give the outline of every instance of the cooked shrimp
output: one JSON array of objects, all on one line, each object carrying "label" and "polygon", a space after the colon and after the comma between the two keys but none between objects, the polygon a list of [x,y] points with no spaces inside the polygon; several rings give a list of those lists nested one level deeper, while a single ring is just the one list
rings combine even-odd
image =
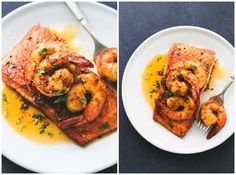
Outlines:
[{"label": "cooked shrimp", "polygon": [[192,96],[196,102],[199,94],[198,80],[194,74],[190,71],[186,70],[172,70],[168,75],[166,83],[168,89],[176,95],[180,96],[184,96],[186,95],[191,91]]},{"label": "cooked shrimp", "polygon": [[204,70],[201,66],[201,63],[198,61],[186,60],[188,61],[181,62],[172,66],[171,69],[171,70],[182,69],[188,70],[190,71],[197,77],[199,85],[200,88],[204,87],[205,83],[206,85],[207,77],[206,72]]},{"label": "cooked shrimp", "polygon": [[[76,65],[71,63],[72,62],[76,62],[76,64],[80,64],[77,62],[82,59],[83,60],[78,54],[77,56],[77,60],[75,54],[69,54],[66,52],[57,52],[47,57],[49,58],[42,60],[42,61],[39,65],[36,70],[37,70],[34,76],[33,82],[35,87],[43,94],[50,97],[54,96],[58,96],[64,93],[68,92],[71,86],[74,81],[74,75],[77,71],[77,69]],[[82,61],[81,62],[83,67],[83,65],[87,66],[90,62]]]},{"label": "cooked shrimp", "polygon": [[196,109],[196,104],[195,106],[194,102],[191,97],[187,96],[188,97],[179,97],[175,96],[167,99],[167,107],[166,107],[162,105],[159,106],[160,110],[162,110],[170,119],[175,120],[185,120],[191,118],[194,113]]},{"label": "cooked shrimp", "polygon": [[66,46],[64,42],[57,40],[59,41],[49,41],[43,42],[37,45],[36,46],[31,55],[31,60],[30,58],[29,63],[26,69],[26,74],[25,76],[26,80],[32,80],[35,73],[35,71],[40,62],[44,59],[50,55],[51,55],[59,51],[67,51],[68,49],[67,44]]},{"label": "cooked shrimp", "polygon": [[29,63],[26,69],[26,73],[25,76],[26,80],[31,81],[33,78],[37,68],[41,62],[42,61],[46,58],[51,57],[55,57],[53,58],[58,59],[63,55],[67,55],[67,58],[69,62],[73,63],[79,67],[93,67],[93,64],[89,61],[87,60],[83,57],[77,54],[73,54],[69,49],[66,43],[60,40],[56,40],[58,41],[46,41],[41,43],[37,45],[31,55],[31,60],[30,58]]},{"label": "cooked shrimp", "polygon": [[112,48],[105,50],[100,53],[97,57],[96,62],[97,72],[98,70],[99,75],[106,80],[113,82],[116,82],[117,80],[117,49],[115,48]]},{"label": "cooked shrimp", "polygon": [[[84,120],[79,123],[75,125],[77,126],[89,122],[93,120],[99,115],[102,110],[106,100],[107,96],[106,91],[106,87],[104,83],[94,74],[91,73],[87,74],[83,74],[79,75],[77,79],[77,83],[72,87],[68,94],[67,102],[66,102],[68,110],[72,112],[78,112],[82,110],[84,110],[83,114],[84,116]],[[86,95],[90,95],[90,99],[88,100]]]},{"label": "cooked shrimp", "polygon": [[211,99],[203,104],[200,110],[200,115],[202,120],[205,124],[205,125],[209,126],[213,126],[212,130],[208,133],[207,139],[209,139],[211,138],[219,132],[224,126],[226,122],[226,113],[223,105],[219,102],[215,100]]},{"label": "cooked shrimp", "polygon": [[167,107],[170,109],[168,117],[174,120],[184,120],[192,117],[193,114],[196,108],[194,102],[191,97],[187,96],[188,97],[179,97],[175,96],[167,99]]}]

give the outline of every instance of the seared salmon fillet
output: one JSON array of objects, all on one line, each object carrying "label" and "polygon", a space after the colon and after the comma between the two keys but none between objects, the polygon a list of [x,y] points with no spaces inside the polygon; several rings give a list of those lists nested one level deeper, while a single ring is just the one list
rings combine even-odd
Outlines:
[{"label": "seared salmon fillet", "polygon": [[[74,114],[67,110],[65,104],[55,104],[47,97],[41,94],[33,87],[31,82],[27,75],[27,68],[31,58],[31,55],[36,45],[43,42],[52,41],[57,41],[63,44],[67,45],[67,42],[64,40],[59,38],[54,34],[46,27],[38,24],[31,28],[21,41],[14,47],[3,57],[2,76],[3,82],[8,86],[16,91],[23,97],[40,110],[51,120],[67,135],[81,145],[84,145],[97,138],[116,129],[117,127],[117,98],[113,91],[106,86],[105,85],[105,89],[107,96],[104,106],[101,112],[97,118],[89,123],[76,127],[72,126],[66,128],[62,127],[65,122],[73,119],[73,117],[78,116],[78,113]],[[84,70],[90,73],[94,73],[88,69]]]},{"label": "seared salmon fillet", "polygon": [[195,119],[196,114],[199,106],[202,94],[205,88],[208,83],[215,61],[215,52],[214,52],[210,50],[198,48],[193,46],[181,43],[174,43],[172,47],[169,49],[167,57],[167,61],[164,70],[164,78],[168,75],[174,65],[181,64],[186,61],[188,60],[195,61],[195,60],[201,63],[201,67],[204,71],[206,76],[206,81],[203,87],[200,88],[199,97],[195,103],[196,107],[196,108],[192,116],[189,118],[185,120],[174,120],[170,119],[164,111],[160,110],[160,108],[168,108],[166,105],[166,99],[161,97],[157,98],[155,102],[155,108],[153,116],[153,119],[161,124],[173,133],[180,137],[184,137],[185,135],[191,127]]}]

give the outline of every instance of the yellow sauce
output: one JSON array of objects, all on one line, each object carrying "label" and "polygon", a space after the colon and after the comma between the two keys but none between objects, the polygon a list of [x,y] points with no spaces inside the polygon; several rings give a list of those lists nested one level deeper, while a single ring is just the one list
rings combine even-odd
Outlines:
[{"label": "yellow sauce", "polygon": [[67,41],[67,42],[70,46],[71,49],[76,52],[80,52],[81,48],[79,45],[75,45],[74,42],[75,38],[79,36],[80,32],[80,27],[79,29],[78,25],[68,25],[64,27],[62,31],[57,30],[53,29],[49,29],[55,34],[56,34],[56,36],[63,39]]},{"label": "yellow sauce", "polygon": [[[30,105],[28,109],[21,109],[22,103],[22,97],[14,91],[8,87],[4,85],[2,92],[2,109],[3,115],[8,124],[18,133],[26,138],[38,143],[43,144],[55,144],[63,142],[70,142],[70,139],[57,128],[54,123],[53,123],[49,120],[43,117],[42,118],[42,120],[38,120],[41,119],[32,117],[39,114],[43,115],[41,112],[32,106],[31,107]],[[43,128],[43,127],[45,124],[49,125],[45,128]]]},{"label": "yellow sauce", "polygon": [[56,36],[65,40],[66,40],[72,50],[77,53],[81,54],[91,61],[93,60],[92,56],[93,54],[90,49],[83,44],[76,42],[76,37],[77,39],[79,38],[81,33],[81,29],[79,25],[77,24],[68,24],[70,25],[66,25],[62,30],[50,29],[50,31],[56,35]]},{"label": "yellow sauce", "polygon": [[159,90],[160,82],[161,84],[162,75],[160,75],[160,71],[164,72],[163,71],[165,65],[166,59],[166,55],[164,54],[158,54],[148,63],[143,74],[142,81],[143,93],[146,100],[150,105],[152,108],[153,110],[155,106],[155,99],[160,95]]},{"label": "yellow sauce", "polygon": [[214,67],[212,71],[211,77],[208,84],[210,89],[216,87],[217,85],[217,81],[222,80],[223,80],[227,79],[228,75],[228,74],[225,70],[220,67],[219,62],[220,61],[216,60]]}]

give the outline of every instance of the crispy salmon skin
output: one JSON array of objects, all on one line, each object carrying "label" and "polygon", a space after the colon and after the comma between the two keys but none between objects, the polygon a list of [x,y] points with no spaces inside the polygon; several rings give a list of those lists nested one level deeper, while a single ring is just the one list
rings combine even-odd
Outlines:
[{"label": "crispy salmon skin", "polygon": [[[117,98],[113,91],[106,86],[105,85],[105,89],[107,96],[104,106],[101,112],[97,118],[93,121],[89,123],[76,127],[70,126],[72,127],[62,128],[61,125],[66,120],[73,118],[74,114],[69,112],[66,108],[65,104],[57,105],[53,104],[49,99],[38,92],[32,85],[29,78],[27,78],[27,73],[26,69],[30,61],[32,52],[37,44],[44,42],[57,41],[63,44],[67,45],[67,42],[64,40],[59,38],[54,34],[46,27],[38,24],[31,28],[21,41],[15,46],[3,57],[2,74],[2,78],[4,83],[8,86],[16,91],[33,105],[39,109],[63,131],[67,135],[79,144],[84,145],[101,136],[112,131],[116,130],[117,126]],[[94,73],[89,69],[83,71],[87,72]]]},{"label": "crispy salmon skin", "polygon": [[191,127],[195,119],[196,114],[199,106],[202,94],[209,80],[215,61],[215,52],[210,50],[198,48],[197,47],[182,43],[174,43],[168,52],[166,64],[164,70],[164,78],[168,75],[172,68],[174,64],[175,65],[181,64],[188,60],[192,61],[196,61],[201,63],[201,67],[204,71],[206,76],[206,80],[205,85],[201,88],[196,102],[195,103],[196,107],[194,113],[193,111],[193,115],[189,118],[185,120],[173,120],[164,112],[163,107],[164,109],[168,108],[166,105],[166,99],[161,97],[157,98],[155,102],[155,108],[153,116],[153,119],[161,124],[166,128],[176,135],[183,138]]}]

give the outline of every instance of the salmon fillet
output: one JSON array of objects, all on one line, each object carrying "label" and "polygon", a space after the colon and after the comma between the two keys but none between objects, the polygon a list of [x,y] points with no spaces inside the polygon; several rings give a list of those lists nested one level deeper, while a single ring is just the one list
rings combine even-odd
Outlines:
[{"label": "salmon fillet", "polygon": [[[116,130],[117,126],[117,98],[113,91],[106,86],[107,98],[102,111],[97,118],[93,121],[89,123],[82,125],[78,127],[71,127],[63,128],[61,124],[67,119],[73,119],[75,114],[70,113],[66,108],[65,104],[55,105],[48,99],[44,97],[37,91],[31,85],[26,77],[26,68],[29,62],[33,50],[37,44],[47,41],[59,41],[67,44],[65,40],[59,38],[54,34],[47,28],[38,24],[33,26],[20,42],[14,47],[3,57],[2,76],[3,82],[8,86],[16,91],[23,97],[40,110],[51,120],[67,135],[81,145],[84,145],[101,136],[112,131]],[[86,71],[91,72],[91,69]]]},{"label": "salmon fillet", "polygon": [[202,68],[203,68],[205,72],[207,77],[207,81],[204,86],[200,89],[200,92],[198,100],[196,103],[196,109],[193,115],[190,119],[184,120],[171,120],[164,112],[159,109],[160,106],[165,104],[164,100],[160,98],[156,99],[155,106],[154,114],[153,115],[153,119],[161,124],[173,133],[180,137],[184,137],[185,135],[191,127],[195,119],[196,114],[199,106],[202,94],[208,83],[215,61],[215,52],[214,52],[210,50],[198,48],[196,47],[181,43],[174,43],[172,47],[169,49],[167,57],[167,61],[164,70],[164,76],[165,78],[168,74],[170,70],[171,66],[177,64],[186,60],[192,60],[192,61],[196,60],[202,63]]}]

